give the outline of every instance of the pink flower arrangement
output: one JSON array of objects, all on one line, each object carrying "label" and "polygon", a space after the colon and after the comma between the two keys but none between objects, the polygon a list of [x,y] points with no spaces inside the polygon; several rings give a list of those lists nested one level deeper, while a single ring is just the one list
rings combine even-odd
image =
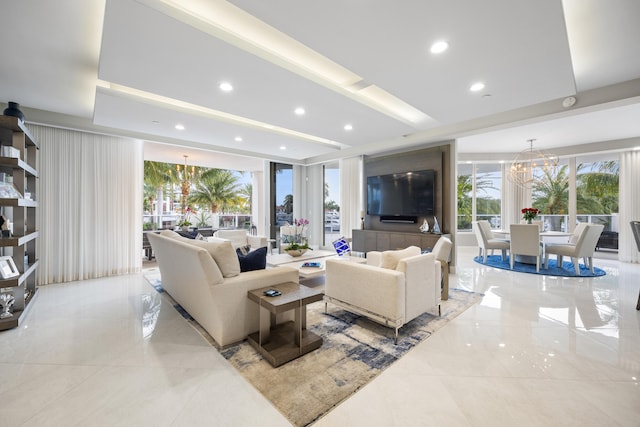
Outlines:
[{"label": "pink flower arrangement", "polygon": [[303,218],[297,219],[293,218],[293,239],[289,243],[288,249],[309,249],[308,245],[304,236],[304,230],[307,225],[309,225],[309,221]]}]

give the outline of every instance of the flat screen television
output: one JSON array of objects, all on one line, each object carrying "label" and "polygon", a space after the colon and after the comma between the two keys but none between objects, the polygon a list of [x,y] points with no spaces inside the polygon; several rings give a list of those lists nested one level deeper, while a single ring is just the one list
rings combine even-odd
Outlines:
[{"label": "flat screen television", "polygon": [[435,208],[435,170],[422,170],[416,171],[390,174],[367,177],[367,214],[377,216],[416,216],[433,215]]}]

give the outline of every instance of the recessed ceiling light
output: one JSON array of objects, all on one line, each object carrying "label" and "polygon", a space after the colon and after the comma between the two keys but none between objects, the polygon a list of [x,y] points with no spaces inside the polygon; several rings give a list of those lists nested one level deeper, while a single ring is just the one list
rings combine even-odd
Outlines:
[{"label": "recessed ceiling light", "polygon": [[175,129],[179,130],[183,130],[186,128],[181,124],[177,124],[175,127]]},{"label": "recessed ceiling light", "polygon": [[238,136],[234,138],[234,141],[238,142],[242,142],[243,140],[243,138],[239,136]]},{"label": "recessed ceiling light", "polygon": [[346,131],[350,131],[354,128],[353,127],[351,124],[347,124],[344,126],[344,130]]},{"label": "recessed ceiling light", "polygon": [[476,92],[481,90],[485,88],[485,84],[480,82],[476,82],[478,83],[474,83],[470,88],[471,91]]},{"label": "recessed ceiling light", "polygon": [[226,82],[221,82],[218,88],[224,92],[229,92],[233,90],[233,86],[230,83]]},{"label": "recessed ceiling light", "polygon": [[280,146],[280,150],[286,150],[286,146]]},{"label": "recessed ceiling light", "polygon": [[294,111],[296,115],[304,115],[305,113],[305,109],[301,107],[299,107],[294,110]]},{"label": "recessed ceiling light", "polygon": [[446,41],[438,41],[432,45],[430,49],[431,53],[438,54],[436,53],[441,53],[448,49],[449,45]]}]

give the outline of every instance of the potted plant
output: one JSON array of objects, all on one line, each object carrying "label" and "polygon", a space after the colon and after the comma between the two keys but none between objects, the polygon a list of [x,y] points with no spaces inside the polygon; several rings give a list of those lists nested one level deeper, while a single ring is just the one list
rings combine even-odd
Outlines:
[{"label": "potted plant", "polygon": [[284,250],[286,253],[294,257],[300,256],[310,250],[307,239],[304,234],[305,227],[310,224],[307,219],[301,218],[297,220],[294,217],[293,224],[293,233],[288,236],[287,243],[288,243]]},{"label": "potted plant", "polygon": [[185,218],[177,223],[177,226],[182,228],[183,231],[188,231],[189,226],[190,226],[193,224]]}]

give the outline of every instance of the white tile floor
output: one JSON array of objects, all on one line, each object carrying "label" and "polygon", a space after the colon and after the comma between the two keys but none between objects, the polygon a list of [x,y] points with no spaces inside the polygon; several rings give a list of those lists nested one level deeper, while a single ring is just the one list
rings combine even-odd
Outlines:
[{"label": "white tile floor", "polygon": [[[640,312],[635,310],[640,284],[640,265],[620,264],[614,260],[597,260],[596,265],[608,271],[604,278],[571,279],[529,275],[484,267],[471,261],[476,249],[461,247],[458,252],[458,273],[452,277],[451,286],[486,293],[482,302],[459,316],[318,422],[316,426],[640,426]],[[25,323],[20,328],[0,332],[0,426],[58,426],[62,425],[103,426],[285,426],[290,424],[228,364],[138,275],[134,275],[42,287]]]}]

